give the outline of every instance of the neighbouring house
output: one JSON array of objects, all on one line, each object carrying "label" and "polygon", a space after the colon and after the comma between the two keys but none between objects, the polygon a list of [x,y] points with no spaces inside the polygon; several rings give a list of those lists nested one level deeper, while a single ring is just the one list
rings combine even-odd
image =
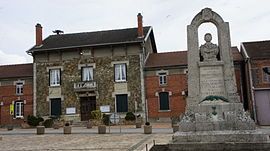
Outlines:
[{"label": "neighbouring house", "polygon": [[9,124],[18,125],[26,120],[28,115],[32,115],[33,113],[33,77],[33,64],[17,64],[15,65],[1,65],[0,68],[0,126],[9,125]]},{"label": "neighbouring house", "polygon": [[85,121],[91,119],[90,112],[100,108],[105,111],[121,113],[132,112],[139,113],[144,115],[145,111],[144,73],[143,70],[145,61],[148,55],[157,52],[153,30],[151,26],[143,27],[142,20],[142,15],[138,13],[138,27],[134,28],[89,32],[66,34],[61,34],[51,35],[43,40],[42,37],[42,26],[39,24],[36,25],[36,45],[26,52],[33,56],[34,98],[34,114],[47,117],[52,116],[61,116],[68,120],[80,121]]},{"label": "neighbouring house", "polygon": [[249,108],[256,122],[260,125],[270,125],[270,40],[266,41],[261,41],[245,42],[241,43],[241,49],[240,47],[241,52],[244,57],[245,61],[245,69],[247,88],[246,86],[247,96],[248,108]]},{"label": "neighbouring house", "polygon": [[146,91],[146,95],[148,107],[148,117],[150,121],[157,120],[165,120],[169,117],[179,117],[179,115],[185,111],[186,102],[185,100],[186,94],[184,94],[187,90],[187,51],[178,51],[176,52],[160,53],[156,53],[150,54],[147,60],[145,67],[145,75]]},{"label": "neighbouring house", "polygon": [[[167,121],[173,117],[179,117],[185,110],[186,105],[187,87],[187,76],[188,72],[187,65],[187,51],[175,51],[177,52],[155,53],[150,54],[147,60],[145,67],[145,73],[146,95],[148,112],[148,116],[149,120],[156,121],[156,120],[163,121]],[[242,101],[245,97],[245,93],[242,89],[245,88],[244,82],[245,78],[243,76],[244,71],[242,69],[244,65],[243,59],[237,47],[232,47],[232,52],[234,60],[235,73],[236,77],[238,92]]]}]

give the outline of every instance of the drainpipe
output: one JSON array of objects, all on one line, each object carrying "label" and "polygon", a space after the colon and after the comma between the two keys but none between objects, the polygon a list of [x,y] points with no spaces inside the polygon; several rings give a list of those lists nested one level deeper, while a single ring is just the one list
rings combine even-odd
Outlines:
[{"label": "drainpipe", "polygon": [[257,122],[256,106],[255,103],[254,90],[252,78],[251,69],[250,58],[247,58],[248,67],[249,77],[250,86],[251,96],[252,104],[253,108],[254,120],[256,124]]}]

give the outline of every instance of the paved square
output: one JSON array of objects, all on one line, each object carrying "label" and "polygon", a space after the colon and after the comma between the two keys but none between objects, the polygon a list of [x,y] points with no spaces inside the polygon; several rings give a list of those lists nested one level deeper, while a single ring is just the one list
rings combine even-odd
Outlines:
[{"label": "paved square", "polygon": [[[65,150],[63,151],[77,150],[81,151],[88,150],[95,151],[99,150],[106,151],[120,151],[144,150],[147,143],[149,148],[153,145],[153,141],[154,139],[156,144],[167,144],[171,139],[173,134],[172,129],[168,128],[153,128],[153,134],[147,135],[143,133],[143,128],[139,129],[123,127],[120,134],[120,127],[112,127],[109,134],[97,134],[97,128],[89,129],[82,127],[72,127],[72,134],[68,135],[64,135],[62,128],[56,130],[49,128],[45,130],[45,135],[36,135],[36,129],[16,129],[12,131],[8,131],[4,129],[0,129],[0,137],[2,137],[2,140],[0,140],[0,150],[7,151],[20,151],[22,150],[27,151],[31,150],[35,151],[56,150]],[[108,133],[108,127],[107,130]]]}]

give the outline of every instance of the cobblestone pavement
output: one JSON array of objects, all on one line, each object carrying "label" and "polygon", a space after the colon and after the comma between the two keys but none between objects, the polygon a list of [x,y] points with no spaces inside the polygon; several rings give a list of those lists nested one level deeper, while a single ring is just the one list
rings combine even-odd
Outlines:
[{"label": "cobblestone pavement", "polygon": [[[153,126],[153,134],[147,135],[143,133],[143,128],[137,129],[129,126],[125,126],[121,127],[121,134],[120,131],[120,127],[118,126],[111,127],[110,134],[97,134],[97,128],[87,129],[83,127],[72,127],[72,134],[68,135],[64,135],[62,128],[56,130],[50,128],[45,130],[45,135],[36,135],[36,129],[15,129],[12,131],[8,131],[4,129],[0,129],[0,137],[2,137],[2,140],[0,140],[0,150],[3,151],[31,151],[41,151],[49,150],[52,151],[56,150],[65,151],[75,150],[82,151],[86,150],[95,151],[99,150],[106,151],[120,151],[145,150],[146,144],[148,144],[148,149],[152,146],[154,142],[157,144],[167,144],[171,139],[173,134],[172,129],[168,126],[161,125],[157,126]],[[108,133],[108,126],[107,131]]]}]

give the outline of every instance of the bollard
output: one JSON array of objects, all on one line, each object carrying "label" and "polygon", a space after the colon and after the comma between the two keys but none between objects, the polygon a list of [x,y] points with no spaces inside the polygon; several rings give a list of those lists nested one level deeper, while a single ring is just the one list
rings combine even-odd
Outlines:
[{"label": "bollard", "polygon": [[36,127],[37,129],[37,135],[43,135],[45,132],[45,127],[43,126],[38,126]]},{"label": "bollard", "polygon": [[63,131],[64,134],[71,134],[72,127],[70,126],[64,126]]}]

